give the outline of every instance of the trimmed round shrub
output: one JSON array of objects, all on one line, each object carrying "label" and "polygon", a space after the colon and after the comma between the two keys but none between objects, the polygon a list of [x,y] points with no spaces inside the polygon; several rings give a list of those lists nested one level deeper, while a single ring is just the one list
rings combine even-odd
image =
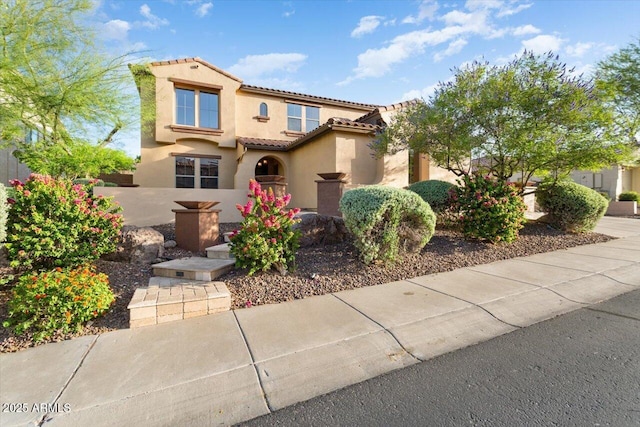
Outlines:
[{"label": "trimmed round shrub", "polygon": [[3,327],[13,327],[17,334],[32,332],[36,341],[46,338],[57,332],[67,333],[81,330],[83,325],[88,321],[106,312],[115,299],[110,287],[106,274],[96,273],[91,266],[82,266],[71,269],[56,268],[52,271],[23,275],[13,290],[13,298],[8,302],[9,314],[8,319],[3,323]]},{"label": "trimmed round shrub", "polygon": [[454,184],[445,181],[437,180],[425,180],[427,181],[422,181],[411,184],[407,189],[416,193],[426,202],[427,202],[436,214],[445,211],[450,205],[450,190],[456,187]]},{"label": "trimmed round shrub", "polygon": [[0,182],[0,243],[4,242],[6,238],[7,219],[9,207],[7,200],[8,196],[5,186]]},{"label": "trimmed round shrub", "polygon": [[473,174],[464,176],[460,186],[456,188],[453,196],[455,207],[458,211],[463,233],[468,238],[488,241],[493,243],[502,242],[510,243],[517,239],[519,231],[524,226],[526,206],[516,187],[510,184],[496,180],[490,177]]},{"label": "trimmed round shrub", "polygon": [[91,186],[75,185],[69,180],[59,179],[33,174],[25,184],[16,180],[12,182],[15,191],[14,200],[8,216],[7,245],[9,259],[13,268],[43,270],[59,267],[68,267],[88,263],[107,253],[115,251],[123,219],[119,213],[122,209],[109,198],[92,195]]},{"label": "trimmed round shrub", "polygon": [[418,252],[426,245],[433,235],[436,217],[430,206],[417,194],[411,191],[389,187],[379,186],[367,186],[346,191],[340,201],[340,210],[343,214],[346,228],[354,235],[354,244],[358,250],[365,265],[377,260],[388,262],[396,261],[400,252]]},{"label": "trimmed round shrub", "polygon": [[547,214],[547,221],[553,226],[564,231],[574,233],[582,233],[592,231],[605,213],[608,206],[607,200],[594,190],[571,181],[561,181],[561,182],[541,184],[536,194],[537,200],[540,207]]},{"label": "trimmed round shrub", "polygon": [[623,192],[619,195],[618,200],[621,201],[633,201],[640,202],[640,194],[634,191],[626,191],[628,192]]}]

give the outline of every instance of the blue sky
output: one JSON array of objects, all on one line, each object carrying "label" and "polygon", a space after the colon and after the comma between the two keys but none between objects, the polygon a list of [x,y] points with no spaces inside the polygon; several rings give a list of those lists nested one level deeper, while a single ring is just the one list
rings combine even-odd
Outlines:
[{"label": "blue sky", "polygon": [[[380,0],[271,1],[225,0],[95,0],[97,6],[92,21],[110,51],[119,54],[137,50],[145,60],[163,60],[197,56],[237,76],[249,84],[359,102],[385,105],[417,97],[428,97],[437,83],[452,77],[451,69],[474,60],[486,60],[493,64],[505,63],[526,48],[541,53],[551,50],[560,55],[561,60],[588,75],[598,61],[640,37],[640,0],[572,0],[469,0],[465,1],[409,0],[384,1]],[[132,155],[140,154],[138,130],[134,129],[119,136],[119,145]]]}]

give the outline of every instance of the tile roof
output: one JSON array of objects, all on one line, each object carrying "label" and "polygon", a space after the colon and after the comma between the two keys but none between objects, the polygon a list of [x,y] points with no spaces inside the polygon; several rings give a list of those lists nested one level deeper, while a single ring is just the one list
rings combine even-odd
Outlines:
[{"label": "tile roof", "polygon": [[241,79],[221,69],[202,59],[198,57],[194,57],[192,58],[184,58],[180,59],[170,60],[151,62],[151,66],[157,66],[177,64],[186,63],[198,63],[203,65],[228,77],[242,83]]},{"label": "tile roof", "polygon": [[237,142],[250,149],[267,150],[286,151],[287,147],[293,142],[291,141],[280,140],[244,137],[237,137]]},{"label": "tile roof", "polygon": [[[264,94],[270,94],[276,96],[284,96],[293,99],[332,105],[339,105],[357,109],[368,110],[374,109],[380,107],[379,105],[354,102],[300,93],[245,84],[241,84],[241,90]],[[150,66],[158,66],[187,63],[199,63],[230,78],[242,83],[241,79],[223,70],[198,57],[151,62]]]},{"label": "tile roof", "polygon": [[395,111],[395,110],[404,108],[408,106],[413,105],[420,101],[417,99],[412,99],[414,100],[405,101],[389,105],[390,106],[380,106],[360,117],[355,120],[358,121],[364,121],[378,113],[390,111]]},{"label": "tile roof", "polygon": [[368,110],[374,109],[381,106],[373,104],[368,104],[349,101],[330,98],[300,93],[262,87],[244,84],[242,84],[239,90],[264,94],[268,94],[287,97],[292,99],[301,100],[326,104],[347,106],[353,108]]},{"label": "tile roof", "polygon": [[317,136],[322,134],[330,130],[338,128],[349,131],[369,133],[374,133],[380,130],[380,126],[366,123],[361,123],[348,119],[335,117],[329,119],[327,122],[310,132],[292,141],[244,137],[238,137],[237,142],[249,149],[261,150],[284,151],[289,151],[312,140]]}]

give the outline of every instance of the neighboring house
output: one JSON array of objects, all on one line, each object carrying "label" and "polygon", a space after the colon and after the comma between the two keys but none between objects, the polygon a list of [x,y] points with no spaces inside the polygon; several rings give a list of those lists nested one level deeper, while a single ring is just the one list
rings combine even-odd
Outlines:
[{"label": "neighboring house", "polygon": [[576,182],[603,193],[608,194],[614,202],[622,192],[633,191],[640,193],[640,166],[626,165],[616,165],[610,168],[604,169],[598,172],[586,171],[572,171],[571,178]]},{"label": "neighboring house", "polygon": [[[150,126],[142,125],[141,158],[134,175],[134,183],[142,187],[247,189],[249,180],[257,175],[282,175],[292,196],[291,206],[313,209],[317,207],[316,182],[319,173],[344,172],[347,187],[375,184],[383,184],[402,187],[409,183],[409,161],[407,152],[376,159],[368,146],[378,132],[388,123],[394,112],[406,104],[398,104],[387,107],[340,100],[248,85],[238,78],[199,58],[152,62],[146,66],[131,66],[139,90],[143,109],[150,106],[155,116]],[[414,163],[415,179],[455,179],[446,171],[430,165],[427,158],[420,156]]]},{"label": "neighboring house", "polygon": [[[16,179],[25,182],[31,174],[31,170],[25,164],[21,162],[15,157],[14,153],[16,149],[13,145],[8,147],[0,148],[0,182],[6,186],[10,186],[9,181]],[[42,135],[38,132],[33,130],[27,130],[25,134],[25,142],[29,143],[34,142]]]}]

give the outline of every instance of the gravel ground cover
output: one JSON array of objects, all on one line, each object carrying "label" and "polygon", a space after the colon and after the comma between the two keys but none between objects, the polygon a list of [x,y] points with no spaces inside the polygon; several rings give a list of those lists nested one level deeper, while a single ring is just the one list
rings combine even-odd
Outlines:
[{"label": "gravel ground cover", "polygon": [[[297,270],[286,276],[281,276],[274,272],[260,273],[250,277],[242,270],[235,270],[218,279],[226,283],[232,295],[232,308],[245,308],[257,305],[276,303],[355,288],[374,285],[501,260],[610,240],[610,237],[594,233],[579,235],[566,234],[543,225],[530,222],[521,231],[519,240],[511,244],[491,244],[464,240],[460,233],[449,230],[437,230],[433,238],[419,254],[405,255],[402,261],[393,265],[376,265],[364,266],[358,259],[356,249],[349,243],[303,248],[299,249],[296,258]],[[127,306],[136,288],[146,286],[151,275],[151,266],[105,261],[96,262],[98,270],[108,275],[116,300],[111,310],[104,316],[93,321],[80,332],[74,334],[58,335],[40,343],[66,340],[75,336],[95,334],[128,327],[129,319]],[[36,345],[30,336],[15,336],[9,329],[1,328],[0,333],[0,352],[14,352]],[[7,303],[11,295],[10,286],[0,287],[0,323],[8,316]],[[173,240],[175,236],[172,223],[153,227],[164,235],[166,240]],[[196,255],[178,248],[165,251],[165,257],[171,259]],[[237,229],[238,224],[221,224],[221,232]],[[0,276],[9,274],[10,270],[6,265],[0,267]]]}]

